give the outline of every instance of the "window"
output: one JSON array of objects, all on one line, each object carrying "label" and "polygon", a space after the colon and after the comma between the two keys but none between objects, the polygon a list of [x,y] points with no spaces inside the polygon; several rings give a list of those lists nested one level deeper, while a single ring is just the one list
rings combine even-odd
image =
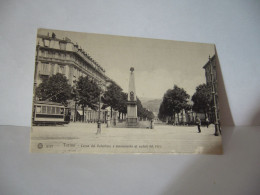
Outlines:
[{"label": "window", "polygon": [[47,57],[46,56],[47,51],[43,50],[41,52],[41,56],[43,57]]},{"label": "window", "polygon": [[59,73],[64,74],[65,74],[65,67],[61,65],[59,68]]},{"label": "window", "polygon": [[51,114],[51,107],[49,105],[47,108],[47,114]]},{"label": "window", "polygon": [[50,58],[54,58],[55,57],[55,53],[51,51],[49,51],[49,56]]},{"label": "window", "polygon": [[60,108],[58,107],[56,107],[56,114],[59,114],[60,112]]},{"label": "window", "polygon": [[46,113],[46,106],[42,106],[42,113]]},{"label": "window", "polygon": [[55,114],[55,107],[51,107],[51,114]]},{"label": "window", "polygon": [[48,75],[48,65],[50,65],[46,63],[42,63],[42,64],[41,68],[42,66],[41,74],[46,75]]},{"label": "window", "polygon": [[36,109],[36,113],[41,113],[41,106],[37,106]]},{"label": "window", "polygon": [[66,50],[66,43],[60,42],[60,49],[62,50]]},{"label": "window", "polygon": [[50,40],[48,40],[44,39],[43,42],[44,40],[44,45],[45,47],[49,47],[50,43]]},{"label": "window", "polygon": [[50,72],[52,76],[54,73],[54,66],[56,65],[52,64],[51,65],[51,72]]}]

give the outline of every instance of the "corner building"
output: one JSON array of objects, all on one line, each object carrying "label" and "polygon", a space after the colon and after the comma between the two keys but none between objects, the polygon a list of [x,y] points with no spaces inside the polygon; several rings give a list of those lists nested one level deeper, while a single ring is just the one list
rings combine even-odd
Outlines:
[{"label": "corner building", "polygon": [[[61,39],[56,37],[56,36],[53,32],[51,37],[49,33],[46,35],[37,34],[37,39],[35,68],[34,83],[34,89],[41,83],[44,78],[47,78],[58,73],[60,73],[66,76],[70,85],[75,87],[75,81],[77,81],[80,76],[86,76],[90,79],[98,83],[104,91],[106,88],[106,82],[110,80],[105,74],[105,71],[103,67],[99,65],[96,61],[77,44],[73,43],[70,39],[66,37]],[[84,118],[83,117],[82,109],[80,106],[76,105],[74,101],[70,101],[69,106],[71,109],[71,120],[78,120],[83,121],[94,122],[97,120],[98,112],[88,108],[85,109]],[[104,112],[101,112],[101,120],[104,119]]]},{"label": "corner building", "polygon": [[[215,117],[219,120],[219,110],[218,93],[218,88],[217,71],[217,64],[218,64],[216,55],[213,55],[213,57],[211,57],[203,67],[205,70],[206,84],[212,86],[213,84],[214,88],[212,89],[211,87],[211,92],[212,96],[215,96],[216,105],[213,105],[213,106],[210,111],[209,115],[209,119],[212,123],[213,122],[216,120]],[[216,115],[218,116],[215,116],[214,111],[215,113],[215,106],[216,108]]]}]

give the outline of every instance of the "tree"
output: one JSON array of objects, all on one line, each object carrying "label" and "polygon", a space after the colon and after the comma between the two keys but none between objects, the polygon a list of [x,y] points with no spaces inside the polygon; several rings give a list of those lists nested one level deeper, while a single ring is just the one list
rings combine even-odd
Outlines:
[{"label": "tree", "polygon": [[146,108],[144,108],[139,98],[137,96],[137,103],[136,101],[137,105],[137,113],[138,117],[142,119],[146,119],[150,120],[154,118],[154,116],[153,112],[150,111]]},{"label": "tree", "polygon": [[79,99],[78,104],[82,106],[83,112],[83,119],[84,117],[84,107],[88,106],[89,107],[94,110],[97,110],[98,106],[99,98],[101,91],[100,87],[92,80],[92,81],[87,78],[89,77],[83,77],[81,76],[76,83],[76,89],[78,93],[78,97]]},{"label": "tree", "polygon": [[115,82],[111,82],[111,84],[107,87],[107,91],[105,92],[103,97],[102,100],[106,106],[110,106],[111,108],[111,117],[112,115],[112,110],[118,110],[120,109],[120,105],[119,102],[122,102],[122,88],[118,86]]},{"label": "tree", "polygon": [[202,84],[196,87],[196,91],[192,97],[192,101],[194,102],[192,109],[197,112],[202,112],[206,115],[208,112],[212,103],[211,87],[210,85]]},{"label": "tree", "polygon": [[160,105],[159,110],[158,117],[161,121],[165,121],[167,116],[166,114],[165,107],[165,103],[162,102]]},{"label": "tree", "polygon": [[121,92],[120,97],[120,101],[119,99],[118,106],[119,116],[120,118],[120,113],[122,114],[126,114],[127,112],[127,102],[128,94],[123,92]]},{"label": "tree", "polygon": [[71,91],[72,89],[68,82],[67,78],[63,75],[59,73],[57,74],[52,76],[48,78],[43,80],[43,81],[36,89],[36,95],[39,99],[40,100],[44,101],[46,100],[54,102],[63,103],[61,104],[67,105],[67,102],[70,98],[71,100]]},{"label": "tree", "polygon": [[178,122],[179,120],[179,114],[182,109],[187,109],[188,107],[188,100],[190,97],[187,93],[183,88],[180,88],[176,85],[174,85],[173,89],[168,89],[164,95],[163,100],[160,106],[159,112],[159,116],[160,120],[164,120],[169,117],[171,120],[176,113],[178,117]]}]

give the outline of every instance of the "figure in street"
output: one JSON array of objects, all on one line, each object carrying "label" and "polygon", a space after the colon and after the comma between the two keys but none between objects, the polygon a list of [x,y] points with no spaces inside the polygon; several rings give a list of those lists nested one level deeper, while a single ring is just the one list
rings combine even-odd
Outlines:
[{"label": "figure in street", "polygon": [[209,124],[209,120],[207,116],[206,119],[206,123],[208,129]]},{"label": "figure in street", "polygon": [[201,122],[201,121],[198,116],[196,116],[196,120],[195,121],[198,128],[198,133],[201,133],[201,128],[200,130]]},{"label": "figure in street", "polygon": [[150,124],[150,129],[154,129],[154,121],[155,120],[151,119]]}]

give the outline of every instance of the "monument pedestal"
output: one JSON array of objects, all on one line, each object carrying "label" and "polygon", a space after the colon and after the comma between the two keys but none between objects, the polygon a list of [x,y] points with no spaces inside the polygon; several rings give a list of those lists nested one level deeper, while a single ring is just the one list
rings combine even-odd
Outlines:
[{"label": "monument pedestal", "polygon": [[137,118],[127,118],[127,127],[137,127],[138,123]]},{"label": "monument pedestal", "polygon": [[137,106],[135,101],[128,101],[127,106],[127,127],[137,127],[138,122],[137,117]]}]

